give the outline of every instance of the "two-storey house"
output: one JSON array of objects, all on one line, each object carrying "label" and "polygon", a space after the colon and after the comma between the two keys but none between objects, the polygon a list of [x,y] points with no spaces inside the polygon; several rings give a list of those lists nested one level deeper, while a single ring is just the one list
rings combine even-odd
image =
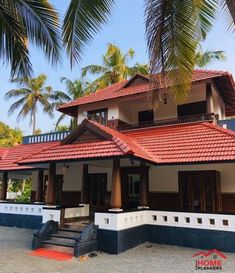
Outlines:
[{"label": "two-storey house", "polygon": [[[32,176],[33,186],[31,201],[39,203],[27,209],[37,211],[34,220],[30,220],[33,227],[39,221],[55,220],[62,224],[78,221],[79,217],[87,216],[99,226],[99,241],[100,249],[113,253],[118,253],[147,240],[152,242],[165,243],[205,248],[216,247],[223,250],[234,251],[235,233],[235,178],[235,132],[225,129],[226,120],[230,120],[235,114],[235,82],[229,73],[221,71],[195,70],[190,95],[183,101],[176,103],[170,95],[169,87],[161,85],[160,75],[155,75],[157,84],[150,83],[148,77],[137,75],[129,80],[108,87],[61,106],[58,111],[78,119],[78,128],[72,132],[56,133],[24,137],[24,144],[17,147],[0,150],[0,170],[2,174],[2,183],[1,200],[7,200],[7,180],[12,177],[21,177]],[[22,220],[24,213],[16,213],[25,207],[15,209],[15,204],[8,205],[4,204],[0,213],[14,215],[15,223]],[[6,224],[6,217],[3,222],[0,215],[0,224]],[[218,243],[214,238],[225,238]],[[40,213],[36,206],[40,207]]]}]

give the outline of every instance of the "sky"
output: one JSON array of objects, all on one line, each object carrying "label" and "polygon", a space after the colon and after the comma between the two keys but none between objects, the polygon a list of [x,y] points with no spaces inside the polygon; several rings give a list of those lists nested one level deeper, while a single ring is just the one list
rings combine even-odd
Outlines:
[{"label": "sky", "polygon": [[[146,45],[144,21],[144,0],[117,0],[108,24],[104,25],[102,29],[94,38],[91,44],[86,46],[84,55],[82,57],[82,61],[75,67],[71,71],[67,56],[63,52],[62,57],[62,62],[56,67],[52,68],[38,48],[32,47],[31,52],[31,60],[34,70],[34,76],[44,73],[48,76],[47,85],[52,86],[54,90],[60,90],[65,91],[65,87],[60,81],[60,77],[66,77],[72,80],[79,79],[80,77],[81,68],[87,65],[94,64],[101,64],[101,56],[105,53],[108,43],[114,43],[120,47],[124,53],[130,48],[134,48],[136,54],[133,62],[148,63],[148,57]],[[212,30],[208,36],[206,41],[203,45],[204,49],[213,50],[221,50],[225,51],[227,58],[225,62],[215,62],[205,68],[210,69],[226,70],[235,75],[235,34],[227,31],[228,25],[225,19],[222,15],[218,14],[216,21]],[[12,115],[7,114],[10,106],[15,100],[6,100],[3,95],[16,86],[9,82],[9,78],[10,72],[9,68],[4,65],[0,66],[0,121],[4,122],[13,128],[20,128],[25,135],[31,134],[33,128],[30,128],[28,118],[17,120],[17,112]],[[48,132],[53,130],[60,113],[55,112],[53,119],[45,115],[39,108],[37,124],[36,126],[44,132]],[[52,0],[51,2],[59,11],[62,17],[69,3],[69,0]],[[65,120],[63,123],[69,122]]]}]

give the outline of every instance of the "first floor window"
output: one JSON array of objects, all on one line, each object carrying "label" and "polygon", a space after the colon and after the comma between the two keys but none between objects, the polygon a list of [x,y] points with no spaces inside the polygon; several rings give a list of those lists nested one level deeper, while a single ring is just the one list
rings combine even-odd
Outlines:
[{"label": "first floor window", "polygon": [[186,104],[178,105],[177,109],[178,111],[178,117],[191,116],[191,115],[204,114],[207,112],[207,105],[206,101],[202,101],[200,102],[190,103]]},{"label": "first floor window", "polygon": [[107,125],[107,113],[108,113],[107,109],[100,109],[98,110],[88,111],[88,119],[92,120],[104,125]]},{"label": "first floor window", "polygon": [[153,110],[145,110],[147,111],[142,111],[138,113],[138,121],[139,123],[152,122],[154,121],[154,115]]}]

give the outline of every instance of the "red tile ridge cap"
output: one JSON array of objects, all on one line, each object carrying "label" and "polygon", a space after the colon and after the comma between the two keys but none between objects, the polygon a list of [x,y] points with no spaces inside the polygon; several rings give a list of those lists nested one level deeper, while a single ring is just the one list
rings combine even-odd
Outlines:
[{"label": "red tile ridge cap", "polygon": [[155,162],[156,162],[156,157],[143,147],[141,146],[128,136],[117,131],[101,124],[87,119],[87,122],[89,122],[92,124],[93,124],[112,136],[112,141],[117,145],[119,149],[126,154],[135,154],[135,152],[125,140],[126,139],[130,144],[139,149],[143,151],[149,158]]},{"label": "red tile ridge cap", "polygon": [[213,69],[202,69],[198,68],[200,69],[194,69],[194,71],[198,72],[211,73],[215,73],[215,74],[217,73],[225,75],[228,74],[228,75],[232,75],[229,71],[223,70],[221,70],[217,69],[219,70]]},{"label": "red tile ridge cap", "polygon": [[2,155],[1,153],[0,160],[1,160],[5,159],[7,155],[9,152],[9,148],[12,148],[10,147],[4,147],[0,150],[2,150]]},{"label": "red tile ridge cap", "polygon": [[204,122],[201,124],[212,129],[216,129],[216,130],[221,132],[230,136],[235,137],[235,132],[231,130],[227,129],[224,128],[216,124],[211,123],[207,122]]},{"label": "red tile ridge cap", "polygon": [[122,140],[118,137],[116,137],[116,136],[112,138],[112,140],[124,154],[134,154],[133,150]]}]

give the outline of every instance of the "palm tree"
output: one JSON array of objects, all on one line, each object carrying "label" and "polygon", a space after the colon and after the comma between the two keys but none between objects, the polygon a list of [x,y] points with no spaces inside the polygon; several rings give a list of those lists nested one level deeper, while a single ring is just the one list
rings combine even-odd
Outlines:
[{"label": "palm tree", "polygon": [[[73,81],[65,77],[62,77],[61,80],[62,83],[65,83],[67,93],[63,93],[63,97],[62,95],[60,100],[52,104],[52,108],[56,108],[65,103],[70,101],[75,100],[83,96],[92,92],[92,87],[87,81],[86,83],[83,79],[81,80],[75,80]],[[67,115],[63,113],[59,118],[56,123],[55,130],[59,131],[61,128],[60,124],[62,121],[66,116]],[[77,118],[71,118],[70,123],[69,129],[71,130],[77,127]]]},{"label": "palm tree", "polygon": [[59,91],[53,91],[52,86],[45,86],[47,78],[46,74],[42,74],[37,77],[28,79],[29,78],[15,79],[11,81],[20,85],[20,89],[13,89],[9,91],[5,95],[7,99],[20,97],[20,99],[13,103],[9,110],[10,115],[20,108],[21,108],[17,118],[18,119],[22,117],[30,116],[30,126],[32,123],[33,130],[33,134],[37,133],[36,132],[36,117],[39,104],[43,107],[43,111],[52,117],[53,115],[53,108],[51,103],[64,98],[64,93]]},{"label": "palm tree", "polygon": [[[189,90],[195,64],[196,55],[200,42],[205,39],[212,27],[219,9],[223,9],[233,26],[235,22],[235,0],[184,0],[178,1],[174,0],[170,1],[162,0],[145,0],[146,35],[150,61],[150,74],[154,73],[163,72],[168,80],[173,84],[172,93],[175,97],[186,96]],[[116,1],[112,0],[86,1],[88,0],[71,0],[63,22],[63,35],[64,45],[70,57],[71,65],[80,60],[85,45],[90,43],[93,37],[101,28],[103,24],[107,22]]]},{"label": "palm tree", "polygon": [[0,121],[0,147],[7,147],[16,146],[22,143],[23,133],[22,131],[16,128],[15,129],[11,128],[7,125]]},{"label": "palm tree", "polygon": [[131,47],[125,54],[121,52],[120,48],[113,44],[108,44],[107,51],[102,57],[102,65],[88,65],[82,69],[82,76],[86,76],[88,72],[94,75],[99,75],[91,84],[95,90],[98,90],[129,78],[137,73],[140,73],[144,75],[149,74],[149,70],[148,65],[136,63],[133,67],[128,66],[128,62],[134,57],[135,53]]},{"label": "palm tree", "polygon": [[57,63],[60,58],[60,32],[58,15],[52,5],[47,1],[39,1],[33,0],[29,1],[23,0],[16,0],[12,1],[0,0],[0,53],[1,51],[0,57],[4,63],[9,63],[11,67],[11,74],[12,78],[17,77],[29,77],[32,73],[32,65],[30,61],[28,44],[32,43],[41,48],[48,59],[53,64]]},{"label": "palm tree", "polygon": [[204,52],[201,50],[200,50],[196,53],[195,60],[195,65],[201,68],[205,67],[206,66],[216,60],[222,61],[226,60],[226,57],[224,52],[222,51],[213,51],[207,50]]}]

